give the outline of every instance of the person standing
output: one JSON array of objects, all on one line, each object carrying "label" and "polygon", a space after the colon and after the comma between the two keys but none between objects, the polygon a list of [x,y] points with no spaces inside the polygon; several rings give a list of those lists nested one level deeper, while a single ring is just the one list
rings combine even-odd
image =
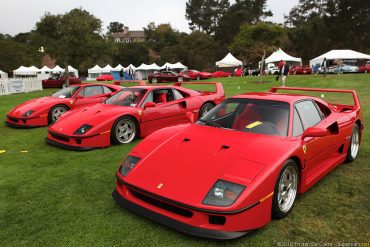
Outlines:
[{"label": "person standing", "polygon": [[321,66],[323,71],[323,76],[325,77],[327,72],[328,62],[326,59],[327,58],[324,58]]},{"label": "person standing", "polygon": [[119,73],[120,79],[121,80],[125,79],[124,78],[124,69],[122,68]]},{"label": "person standing", "polygon": [[283,65],[280,71],[281,71],[280,75],[282,76],[282,85],[280,86],[285,87],[286,78],[287,78],[289,71],[289,65],[284,61]]},{"label": "person standing", "polygon": [[276,77],[276,81],[280,80],[279,79],[279,76],[281,76],[282,70],[283,65],[284,67],[285,61],[281,60],[278,64],[277,66],[279,71],[278,75]]}]

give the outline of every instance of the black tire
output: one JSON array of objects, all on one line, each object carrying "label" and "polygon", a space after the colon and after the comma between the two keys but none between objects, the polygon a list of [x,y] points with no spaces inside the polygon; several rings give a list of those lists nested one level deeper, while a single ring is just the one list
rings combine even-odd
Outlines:
[{"label": "black tire", "polygon": [[[274,194],[272,204],[272,217],[275,219],[281,219],[288,215],[292,210],[297,196],[298,187],[299,183],[299,170],[297,165],[295,161],[291,159],[290,159],[285,162],[285,163],[280,172],[277,178],[277,179],[274,190]],[[286,209],[284,210],[281,209],[281,206],[279,206],[279,195],[280,191],[279,188],[281,185],[280,183],[283,178],[282,179],[283,173],[284,175],[286,171],[295,171],[295,181],[296,185],[294,189],[294,185],[293,188],[295,191],[290,187],[283,186],[283,193],[284,191],[284,187],[286,193],[292,193],[292,196],[290,200],[286,200],[289,201],[289,202]]]},{"label": "black tire", "polygon": [[208,102],[203,105],[202,106],[200,109],[199,114],[199,118],[203,117],[206,113],[214,107],[215,107],[215,104]]},{"label": "black tire", "polygon": [[[117,144],[117,145],[129,143],[133,141],[137,138],[139,132],[139,128],[136,122],[132,117],[127,116],[123,116],[119,118],[118,118],[113,125],[111,131],[111,143],[113,144]],[[119,126],[123,124],[122,123],[126,123],[125,122],[130,125],[129,127],[134,131],[129,133],[134,133],[132,134],[134,135],[129,137],[125,140],[119,136],[120,133]]]},{"label": "black tire", "polygon": [[[353,162],[357,157],[360,146],[360,129],[358,124],[356,123],[355,122],[353,129],[351,137],[350,142],[347,153],[346,162]],[[356,146],[354,142],[358,142]]]},{"label": "black tire", "polygon": [[[49,110],[48,115],[48,123],[49,125],[53,123],[59,118],[61,114],[60,115],[54,111],[58,111],[58,108],[62,114],[71,109],[65,105],[55,105]],[[59,115],[58,117],[56,116]]]}]

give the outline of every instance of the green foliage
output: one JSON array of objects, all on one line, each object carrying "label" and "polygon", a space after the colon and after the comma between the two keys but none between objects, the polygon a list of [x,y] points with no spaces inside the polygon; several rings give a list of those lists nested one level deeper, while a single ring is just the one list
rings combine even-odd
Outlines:
[{"label": "green foliage", "polygon": [[148,63],[149,61],[149,50],[148,46],[144,43],[119,43],[115,44],[115,51],[113,52],[112,59],[112,64],[121,64],[126,66],[130,64],[139,65],[142,63]]},{"label": "green foliage", "polygon": [[289,16],[286,17],[285,23],[291,27],[288,34],[290,43],[287,48],[305,60],[312,58],[312,54],[320,54],[332,49],[351,49],[361,51],[365,53],[370,53],[370,34],[369,30],[370,22],[370,1],[354,0],[300,0],[299,4],[291,10]]},{"label": "green foliage", "polygon": [[229,8],[230,4],[228,0],[189,0],[186,4],[186,19],[190,21],[189,26],[192,31],[197,30],[205,32],[208,34],[212,34],[217,29],[218,23],[220,19],[227,10]]},{"label": "green foliage", "polygon": [[109,26],[107,27],[108,31],[108,33],[113,33],[122,32],[124,27],[124,24],[117,22],[110,22]]},{"label": "green foliage", "polygon": [[45,52],[56,58],[57,62],[65,66],[68,64],[72,64],[76,66],[81,70],[86,70],[86,61],[90,61],[93,63],[100,60],[109,60],[112,47],[100,34],[101,30],[101,21],[83,9],[74,9],[63,15],[52,15],[48,13],[37,23],[34,32],[34,41],[38,46],[42,46],[45,48]]},{"label": "green foliage", "polygon": [[215,34],[215,38],[218,42],[222,44],[227,45],[231,44],[235,36],[239,33],[241,25],[246,24],[255,24],[259,22],[263,19],[272,15],[271,11],[266,11],[266,0],[238,0],[235,4],[231,5],[225,13],[221,17],[218,23]]},{"label": "green foliage", "polygon": [[237,54],[239,54],[245,60],[250,59],[258,62],[261,57],[263,60],[267,53],[269,53],[281,46],[282,42],[285,32],[283,27],[274,24],[266,23],[259,23],[255,25],[246,24],[241,26],[240,32],[235,38],[233,43],[231,44],[230,49]]},{"label": "green foliage", "polygon": [[21,65],[28,66],[35,65],[39,65],[41,61],[41,54],[37,53],[37,49],[15,41],[11,38],[1,39],[0,37],[0,69],[8,73],[11,73]]}]

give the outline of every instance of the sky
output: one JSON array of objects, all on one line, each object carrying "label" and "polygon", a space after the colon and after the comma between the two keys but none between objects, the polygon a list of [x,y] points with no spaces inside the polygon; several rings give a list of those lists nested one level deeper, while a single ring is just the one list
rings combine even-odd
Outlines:
[{"label": "sky", "polygon": [[[122,23],[130,28],[130,30],[142,30],[148,23],[153,21],[157,24],[164,23],[170,23],[175,29],[185,32],[189,32],[188,22],[185,18],[185,8],[186,0],[159,0],[155,1],[151,0],[57,0],[1,0],[0,23],[0,33],[14,35],[21,32],[30,32],[35,26],[35,25],[46,12],[53,14],[62,14],[72,9],[81,7],[102,20],[105,28],[113,21],[117,21]],[[297,4],[299,0],[267,0],[267,8],[272,11],[274,16],[267,20],[279,23],[284,22],[284,14],[288,14],[291,8]]]}]

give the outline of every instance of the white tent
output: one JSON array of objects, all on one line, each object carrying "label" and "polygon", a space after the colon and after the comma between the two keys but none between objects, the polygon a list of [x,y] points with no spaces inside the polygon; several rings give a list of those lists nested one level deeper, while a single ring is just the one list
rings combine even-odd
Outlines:
[{"label": "white tent", "polygon": [[315,58],[311,60],[310,61],[310,66],[317,64],[322,64],[324,58],[326,58],[328,60],[340,59],[343,60],[349,60],[353,59],[368,60],[370,59],[370,55],[369,55],[351,50],[332,50]]},{"label": "white tent", "polygon": [[42,67],[39,71],[39,72],[47,74],[51,72],[52,70],[52,69],[45,65],[45,66]]},{"label": "white tent", "polygon": [[156,71],[160,70],[160,68],[157,64],[153,63],[154,64],[148,65],[143,63],[138,67],[137,66],[136,70],[138,74],[139,75],[137,75],[139,79],[147,79],[147,76],[150,74],[154,73]]},{"label": "white tent", "polygon": [[120,64],[118,65],[114,68],[113,67],[112,71],[121,71],[122,69],[126,69]]},{"label": "white tent", "polygon": [[39,69],[34,66],[28,67],[20,66],[19,68],[13,71],[13,73],[15,77],[32,76],[37,76],[37,72],[39,72]]},{"label": "white tent", "polygon": [[270,63],[278,62],[282,60],[284,61],[291,62],[295,62],[300,64],[301,66],[302,64],[302,59],[300,58],[295,57],[291,56],[286,53],[280,48],[274,52],[268,57],[265,59],[265,63],[267,64]]},{"label": "white tent", "polygon": [[79,77],[79,75],[78,70],[69,65],[68,64],[68,69],[69,73],[73,73],[75,77]]},{"label": "white tent", "polygon": [[109,64],[107,65],[101,69],[101,73],[104,74],[110,74],[112,71],[113,69]]},{"label": "white tent", "polygon": [[96,65],[92,68],[88,69],[88,76],[87,80],[94,80],[101,75],[101,72],[102,68],[98,65]]},{"label": "white tent", "polygon": [[56,65],[52,70],[53,73],[64,73],[65,71],[66,70],[62,68],[58,65]]},{"label": "white tent", "polygon": [[7,79],[8,78],[8,74],[5,72],[1,70],[0,71],[0,79]]},{"label": "white tent", "polygon": [[182,62],[178,62],[174,64],[172,64],[167,62],[162,66],[160,68],[161,70],[165,69],[168,68],[166,69],[177,70],[185,70],[188,68],[181,63]]},{"label": "white tent", "polygon": [[223,59],[217,62],[216,61],[216,66],[219,67],[236,67],[241,66],[243,65],[242,61],[241,61],[237,59],[229,52]]}]

